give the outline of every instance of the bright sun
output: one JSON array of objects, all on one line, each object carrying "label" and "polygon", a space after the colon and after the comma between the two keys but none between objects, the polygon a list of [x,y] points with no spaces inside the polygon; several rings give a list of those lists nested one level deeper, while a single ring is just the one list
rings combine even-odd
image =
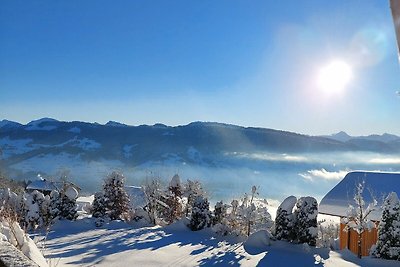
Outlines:
[{"label": "bright sun", "polygon": [[350,66],[345,62],[341,60],[335,60],[330,63],[324,67],[319,71],[317,83],[319,88],[325,92],[330,94],[333,93],[338,93],[343,92],[346,86],[350,81],[352,77],[352,70]]}]

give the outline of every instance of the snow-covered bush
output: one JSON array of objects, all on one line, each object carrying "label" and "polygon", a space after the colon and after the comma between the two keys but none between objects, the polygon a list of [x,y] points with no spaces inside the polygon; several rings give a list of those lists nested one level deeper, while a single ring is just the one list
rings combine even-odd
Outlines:
[{"label": "snow-covered bush", "polygon": [[0,242],[8,242],[14,246],[18,249],[29,258],[37,263],[41,267],[47,266],[46,261],[33,241],[25,233],[20,226],[18,222],[21,216],[17,214],[19,207],[21,198],[16,194],[12,192],[9,188],[4,189],[0,189]]},{"label": "snow-covered bush", "polygon": [[196,180],[192,181],[193,180],[187,180],[187,182],[184,187],[183,192],[183,196],[187,199],[186,203],[185,212],[186,216],[189,216],[192,210],[192,209],[194,202],[198,196],[206,197],[206,194],[200,182]]},{"label": "snow-covered bush", "polygon": [[316,199],[312,197],[308,196],[309,197],[302,197],[298,200],[296,204],[295,217],[295,222],[294,229],[296,233],[296,241],[300,243],[306,243],[311,246],[316,246],[316,241],[318,234],[317,222],[318,208],[318,204]]},{"label": "snow-covered bush", "polygon": [[103,193],[101,192],[96,192],[94,196],[94,198],[91,209],[92,215],[95,219],[96,218],[95,224],[97,227],[101,227],[104,223],[106,220],[106,201]]},{"label": "snow-covered bush", "polygon": [[23,196],[24,206],[24,211],[23,213],[24,215],[22,219],[24,227],[26,227],[26,230],[31,231],[29,230],[34,230],[40,225],[41,221],[40,213],[42,200],[39,192],[35,190],[30,194],[26,193],[25,192]]},{"label": "snow-covered bush", "polygon": [[290,241],[295,240],[296,236],[294,229],[295,221],[295,217],[293,213],[293,209],[296,204],[297,200],[296,196],[289,196],[281,203],[277,210],[275,221],[274,230],[274,234],[277,240],[286,240]]},{"label": "snow-covered bush", "polygon": [[213,225],[221,224],[224,218],[226,218],[228,209],[228,205],[224,204],[223,201],[218,201],[220,202],[217,202],[214,208],[213,217]]},{"label": "snow-covered bush", "polygon": [[151,223],[155,225],[159,224],[163,224],[163,217],[166,211],[170,207],[165,203],[166,199],[165,194],[162,188],[161,182],[158,179],[154,178],[147,181],[145,185],[143,185],[143,189],[145,196],[147,204],[145,210],[147,213]]},{"label": "snow-covered bush", "polygon": [[380,222],[378,228],[378,240],[371,254],[377,257],[382,258],[400,260],[400,203],[397,195],[395,192],[391,192],[386,198],[383,204],[382,209],[383,210]]},{"label": "snow-covered bush", "polygon": [[364,182],[357,184],[354,199],[356,206],[349,205],[346,216],[341,219],[341,221],[345,226],[344,231],[352,230],[356,231],[358,235],[358,239],[357,243],[358,247],[358,257],[361,258],[362,256],[361,246],[362,242],[362,233],[365,231],[369,231],[373,228],[375,228],[375,222],[371,221],[369,217],[372,211],[376,210],[377,201],[373,198],[372,202],[367,205],[364,200],[362,195],[364,190],[365,184]]},{"label": "snow-covered bush", "polygon": [[123,214],[128,212],[130,208],[129,201],[130,201],[127,192],[125,191],[124,184],[125,180],[124,176],[120,173],[114,171],[104,179],[103,189],[106,205],[106,212],[109,218],[112,220],[120,219]]},{"label": "snow-covered bush", "polygon": [[213,228],[215,231],[224,235],[229,234],[248,236],[252,233],[264,229],[269,230],[273,224],[271,217],[267,209],[267,201],[256,198],[258,194],[257,189],[254,185],[252,188],[251,195],[246,194],[239,200],[233,199],[229,208],[226,207],[222,208],[228,212],[222,212],[218,220],[219,222]]},{"label": "snow-covered bush", "polygon": [[60,196],[60,193],[56,190],[52,190],[50,194],[50,202],[49,209],[50,215],[53,220],[56,219],[58,219],[60,215],[60,211],[62,204]]},{"label": "snow-covered bush", "polygon": [[46,267],[48,265],[45,259],[42,254],[33,241],[21,228],[17,221],[8,220],[3,218],[4,219],[0,219],[0,241],[4,241],[8,242],[14,246],[18,249],[22,251],[22,253],[33,261],[41,267]]},{"label": "snow-covered bush", "polygon": [[335,250],[338,249],[338,245],[337,240],[338,242],[340,228],[339,224],[335,223],[328,223],[324,220],[318,222],[318,236],[316,244],[317,247],[330,248],[331,250]]},{"label": "snow-covered bush", "polygon": [[197,196],[193,204],[191,215],[191,219],[189,225],[190,229],[194,231],[200,230],[206,227],[210,227],[212,218],[212,214],[210,210],[209,209],[209,203],[207,199],[205,197],[201,196]]}]

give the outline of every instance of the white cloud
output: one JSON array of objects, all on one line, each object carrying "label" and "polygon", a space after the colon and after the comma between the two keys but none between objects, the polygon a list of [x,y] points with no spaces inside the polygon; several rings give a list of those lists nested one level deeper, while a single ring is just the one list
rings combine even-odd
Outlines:
[{"label": "white cloud", "polygon": [[369,163],[378,164],[400,164],[400,158],[391,158],[385,157],[387,158],[373,158],[368,161]]},{"label": "white cloud", "polygon": [[310,170],[305,173],[300,173],[299,175],[305,179],[308,180],[312,181],[316,179],[333,180],[339,180],[343,179],[345,175],[350,171],[346,170],[343,170],[335,172],[329,172],[323,168],[319,170],[315,169],[316,170]]},{"label": "white cloud", "polygon": [[252,154],[246,153],[241,153],[235,152],[233,153],[227,153],[227,155],[233,155],[238,157],[251,159],[269,161],[274,161],[295,162],[307,162],[310,160],[309,159],[303,156],[290,155],[286,154],[277,154],[257,153],[250,153]]}]

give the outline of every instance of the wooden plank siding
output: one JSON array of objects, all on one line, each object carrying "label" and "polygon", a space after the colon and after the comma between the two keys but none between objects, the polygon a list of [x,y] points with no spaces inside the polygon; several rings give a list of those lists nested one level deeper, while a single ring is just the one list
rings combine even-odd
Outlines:
[{"label": "wooden plank siding", "polygon": [[[348,231],[344,231],[345,225],[341,223],[340,224],[340,233],[339,237],[340,241],[340,249],[344,249],[346,248],[353,252],[353,253],[357,254],[358,250],[358,235],[356,231],[352,230]],[[367,256],[369,255],[369,251],[372,245],[376,244],[377,240],[377,228],[374,228],[370,231],[366,231],[362,233],[362,241],[361,246],[362,252],[362,256]]]}]

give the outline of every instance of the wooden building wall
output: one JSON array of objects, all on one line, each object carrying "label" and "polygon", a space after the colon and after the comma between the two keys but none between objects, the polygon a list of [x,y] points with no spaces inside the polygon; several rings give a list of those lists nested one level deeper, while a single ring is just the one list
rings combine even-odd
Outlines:
[{"label": "wooden building wall", "polygon": [[[344,231],[345,225],[341,223],[340,226],[340,249],[344,249],[346,248],[353,252],[353,253],[357,254],[358,250],[358,235],[356,231],[352,230],[346,232]],[[374,228],[370,231],[366,231],[362,233],[362,242],[361,244],[362,256],[367,256],[369,255],[369,251],[372,245],[376,244],[377,240],[377,228]]]}]

